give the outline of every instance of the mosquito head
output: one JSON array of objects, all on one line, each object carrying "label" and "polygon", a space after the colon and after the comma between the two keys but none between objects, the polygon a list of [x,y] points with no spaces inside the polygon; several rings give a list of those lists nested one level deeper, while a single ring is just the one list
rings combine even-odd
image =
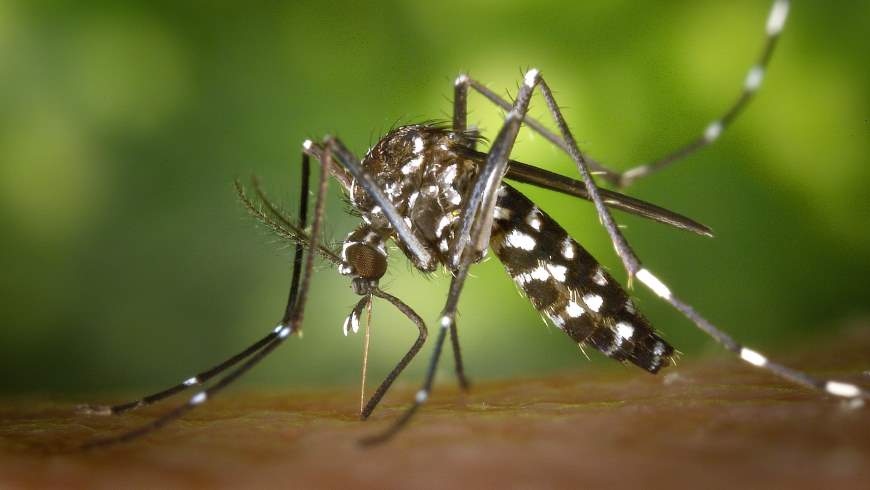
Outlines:
[{"label": "mosquito head", "polygon": [[385,275],[387,268],[387,255],[383,237],[374,231],[370,225],[363,225],[349,234],[343,243],[339,270],[341,274],[353,277],[352,288],[359,295],[368,294],[371,287],[377,286],[379,279]]},{"label": "mosquito head", "polygon": [[352,274],[356,277],[364,279],[377,281],[386,273],[387,267],[387,260],[385,255],[374,246],[366,243],[361,243],[357,242],[349,246],[345,251],[345,258],[348,266],[353,270]]}]

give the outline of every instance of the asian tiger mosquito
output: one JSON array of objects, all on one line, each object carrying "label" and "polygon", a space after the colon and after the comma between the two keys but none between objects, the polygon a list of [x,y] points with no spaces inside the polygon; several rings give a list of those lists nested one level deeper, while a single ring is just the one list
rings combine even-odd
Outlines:
[{"label": "asian tiger mosquito", "polygon": [[[766,39],[761,54],[747,75],[740,95],[722,116],[710,123],[697,139],[660,159],[619,173],[586,157],[577,146],[547,83],[537,68],[526,71],[514,102],[509,102],[464,73],[455,79],[452,125],[426,124],[407,125],[388,132],[360,161],[334,136],[318,142],[304,141],[302,156],[301,202],[297,221],[285,217],[272,203],[254,180],[253,187],[261,203],[255,203],[237,181],[238,196],[251,214],[278,235],[296,243],[290,291],[283,319],[271,332],[237,355],[168,389],[128,403],[111,406],[82,406],[83,412],[106,415],[123,413],[167,398],[190,387],[202,385],[236,365],[240,365],[177,408],[137,430],[88,443],[86,447],[111,445],[147,434],[208,400],[276,349],[289,335],[301,332],[305,304],[316,256],[334,263],[342,274],[351,277],[353,291],[362,297],[345,321],[344,331],[359,329],[360,317],[375,296],[390,302],[418,327],[419,337],[361,410],[361,418],[367,419],[398,375],[421,349],[428,335],[424,321],[405,303],[377,287],[387,270],[387,243],[390,239],[421,272],[432,272],[443,265],[453,276],[439,323],[433,354],[424,382],[408,410],[384,431],[362,442],[385,442],[407,424],[430,395],[438,362],[449,331],[458,380],[465,390],[469,386],[463,367],[456,321],[457,304],[471,265],[480,261],[490,247],[535,308],[578,344],[590,345],[610,357],[655,373],[672,361],[675,349],[659,336],[622,287],[561,226],[503,179],[515,180],[592,201],[631,282],[635,278],[684,315],[700,329],[744,361],[799,385],[858,402],[870,397],[869,391],[850,383],[820,379],[771,361],[757,351],[742,346],[680,299],[639,260],[617,226],[608,208],[618,209],[710,237],[710,229],[676,213],[595,185],[593,170],[612,185],[623,187],[654,173],[716,141],[758,91],[790,8],[788,0],[775,0],[766,21]],[[520,127],[524,124],[570,155],[583,181],[577,181],[509,158]],[[364,223],[346,237],[339,251],[320,243],[328,176],[336,177]],[[467,99],[470,88],[508,113],[487,154],[476,150],[479,136],[467,128]],[[532,94],[538,88],[559,131],[554,133],[526,114]],[[311,226],[307,229],[310,162],[312,156],[321,163]]]}]

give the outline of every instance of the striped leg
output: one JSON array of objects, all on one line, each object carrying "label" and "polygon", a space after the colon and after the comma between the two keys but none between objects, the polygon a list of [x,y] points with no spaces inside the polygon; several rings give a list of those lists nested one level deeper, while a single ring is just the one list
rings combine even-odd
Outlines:
[{"label": "striped leg", "polygon": [[[685,145],[652,162],[636,166],[625,171],[614,170],[591,158],[585,157],[587,165],[611,184],[621,187],[626,187],[635,181],[654,173],[694,153],[718,140],[722,133],[746,107],[760,87],[776,45],[786,21],[789,9],[789,0],[774,0],[766,24],[766,39],[760,55],[748,72],[740,95],[722,116],[709,123],[701,135]],[[454,115],[454,125],[456,120],[456,114],[467,114],[466,104],[468,88],[471,88],[504,110],[511,110],[512,104],[476,80],[462,74],[455,80]],[[548,129],[534,118],[526,117],[524,122],[527,126],[564,151],[569,152],[568,144],[559,136]]]},{"label": "striped leg", "polygon": [[[225,388],[261,361],[279,346],[290,334],[299,332],[304,316],[304,308],[313,272],[314,258],[316,254],[312,252],[319,249],[318,241],[324,213],[328,180],[333,153],[328,148],[323,154],[315,204],[315,211],[310,234],[309,250],[304,265],[304,273],[299,284],[300,275],[294,271],[289,302],[292,306],[288,308],[289,314],[285,314],[286,321],[282,321],[273,331],[274,337],[243,364],[220,379],[212,386],[195,394],[186,404],[179,406],[148,424],[129,432],[116,436],[91,441],[83,445],[83,449],[89,449],[108,446],[129,441],[148,434],[176,419],[202,404]],[[294,268],[302,262],[298,259],[294,259]],[[307,197],[307,193],[303,193],[303,198]],[[301,249],[297,247],[297,253]]]},{"label": "striped leg", "polygon": [[233,366],[255,353],[273,341],[278,335],[277,328],[244,350],[210,369],[199,373],[178,384],[166,389],[133,401],[114,405],[81,405],[75,408],[78,413],[89,415],[116,415],[130,411],[153,404],[170,397],[191,387],[203,384]]},{"label": "striped leg", "polygon": [[[467,83],[461,83],[457,82],[454,89],[454,105],[452,129],[456,134],[463,135],[468,135],[467,120]],[[468,391],[470,387],[470,382],[465,374],[457,328],[454,322],[450,327],[450,338],[454,356],[455,372],[461,389]],[[475,145],[475,138],[467,138],[464,142],[464,146],[471,148]]]},{"label": "striped leg", "polygon": [[785,379],[808,388],[822,391],[834,396],[855,400],[870,399],[870,391],[853,384],[835,380],[823,379],[816,378],[805,373],[769,360],[766,356],[737,342],[727,334],[719,329],[699,314],[692,307],[675,296],[667,286],[654,275],[646,269],[641,269],[636,277],[655,293],[682,313],[700,329],[720,343],[723,347],[739,356],[742,360],[752,365],[769,371]]},{"label": "striped leg", "polygon": [[789,9],[789,0],[775,0],[769,13],[766,24],[766,37],[764,45],[756,62],[747,73],[741,93],[721,117],[709,123],[701,135],[682,147],[660,158],[649,163],[636,166],[621,173],[615,183],[623,188],[642,178],[650,175],[684,158],[713,143],[720,137],[722,133],[746,107],[760,87],[775,47],[786,21]]},{"label": "striped leg", "polygon": [[[137,400],[111,406],[105,405],[84,405],[77,407],[77,412],[93,415],[112,415],[119,414],[153,404],[170,397],[191,387],[204,384],[216,376],[239,363],[276,339],[281,331],[277,328],[244,350],[213,367],[188,378],[184,381],[169,388],[149,395]],[[308,154],[302,153],[300,206],[298,216],[300,227],[304,229],[307,223],[308,201],[310,173],[310,158]],[[288,320],[298,289],[302,264],[303,245],[297,241],[294,256],[294,262],[290,289],[286,311],[282,324]],[[261,200],[275,217],[283,218],[272,205],[255,181],[254,186]]]}]

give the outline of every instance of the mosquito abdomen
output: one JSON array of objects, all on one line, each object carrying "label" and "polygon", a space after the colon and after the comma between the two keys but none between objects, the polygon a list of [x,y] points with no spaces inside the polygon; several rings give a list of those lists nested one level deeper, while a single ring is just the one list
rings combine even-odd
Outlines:
[{"label": "mosquito abdomen", "polygon": [[502,184],[499,190],[490,245],[518,286],[536,308],[579,344],[586,344],[617,360],[630,362],[654,374],[670,360],[675,350],[657,334],[647,320],[637,310],[626,292],[585,249],[572,239],[564,229],[520,192],[507,184]]}]

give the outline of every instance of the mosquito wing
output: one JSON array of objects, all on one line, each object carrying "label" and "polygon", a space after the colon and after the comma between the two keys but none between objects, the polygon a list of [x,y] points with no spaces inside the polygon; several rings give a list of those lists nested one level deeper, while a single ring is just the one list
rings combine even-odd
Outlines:
[{"label": "mosquito wing", "polygon": [[[638,199],[616,192],[605,189],[598,189],[603,201],[608,207],[626,212],[704,236],[712,237],[713,233],[710,228],[696,221],[677,213]],[[587,200],[591,200],[585,183],[544,169],[514,160],[509,160],[506,178],[515,181],[529,184]],[[482,162],[486,160],[488,154],[469,149],[464,149],[464,156]]]}]

